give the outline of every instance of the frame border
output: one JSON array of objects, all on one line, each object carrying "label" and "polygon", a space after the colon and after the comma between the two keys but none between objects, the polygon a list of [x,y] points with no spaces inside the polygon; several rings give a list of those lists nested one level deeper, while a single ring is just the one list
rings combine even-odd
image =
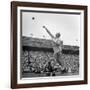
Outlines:
[{"label": "frame border", "polygon": [[[11,45],[10,43],[11,47],[11,87],[12,89],[19,88],[24,88],[39,87],[54,86],[59,86],[70,85],[74,85],[87,84],[88,82],[88,75],[87,66],[88,68],[87,64],[88,66],[87,62],[88,64],[87,57],[87,53],[88,55],[87,50],[88,49],[87,42],[88,44],[87,40],[87,36],[88,38],[87,33],[88,33],[87,28],[88,27],[87,24],[88,24],[87,21],[88,17],[87,13],[88,15],[87,10],[87,6],[79,5],[74,5],[62,4],[58,4],[44,3],[40,3],[26,2],[12,1],[11,4]],[[40,83],[28,84],[17,84],[17,8],[18,6],[29,7],[46,8],[59,9],[57,8],[64,9],[73,9],[80,10],[84,10],[84,80],[72,81],[55,82]]]}]

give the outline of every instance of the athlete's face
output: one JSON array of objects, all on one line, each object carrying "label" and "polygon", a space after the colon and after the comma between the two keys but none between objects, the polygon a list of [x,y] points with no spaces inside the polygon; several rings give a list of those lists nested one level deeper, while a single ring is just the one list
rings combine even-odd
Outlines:
[{"label": "athlete's face", "polygon": [[59,38],[61,36],[60,33],[56,33],[56,38]]}]

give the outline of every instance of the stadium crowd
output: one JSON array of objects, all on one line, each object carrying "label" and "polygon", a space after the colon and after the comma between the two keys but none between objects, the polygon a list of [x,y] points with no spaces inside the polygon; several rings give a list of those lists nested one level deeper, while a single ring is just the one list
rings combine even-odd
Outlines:
[{"label": "stadium crowd", "polygon": [[[22,73],[27,73],[25,72],[34,73],[39,73],[39,74],[43,73],[47,73],[47,75],[51,74],[48,72],[52,72],[53,73],[53,77],[54,76],[56,72],[60,72],[61,71],[60,66],[56,61],[54,55],[53,57],[53,52],[49,52],[39,51],[25,51],[27,50],[23,51],[22,59],[21,63],[22,67]],[[72,74],[73,73],[77,73],[78,75],[79,71],[79,55],[74,55],[66,54],[62,54],[62,58],[61,56],[62,59],[63,67],[67,69],[66,70],[65,72],[68,72],[70,68]]]}]

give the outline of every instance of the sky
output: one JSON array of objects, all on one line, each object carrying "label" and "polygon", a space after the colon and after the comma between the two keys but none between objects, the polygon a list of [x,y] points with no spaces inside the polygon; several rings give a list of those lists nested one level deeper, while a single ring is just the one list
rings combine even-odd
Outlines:
[{"label": "sky", "polygon": [[[60,32],[61,36],[61,40],[63,40],[63,44],[66,45],[75,45],[80,46],[80,15],[74,14],[63,14],[43,13],[37,12],[39,13],[35,12],[23,12],[22,15],[22,36],[26,36],[31,37],[31,36],[37,38],[51,39],[51,38],[46,31],[42,26],[46,26],[51,33],[55,36],[56,33]],[[34,18],[34,19],[31,18],[35,17]]]}]

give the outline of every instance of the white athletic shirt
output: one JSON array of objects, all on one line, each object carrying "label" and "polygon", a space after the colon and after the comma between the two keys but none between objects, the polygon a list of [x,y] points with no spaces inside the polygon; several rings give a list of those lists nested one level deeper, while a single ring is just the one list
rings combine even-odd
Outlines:
[{"label": "white athletic shirt", "polygon": [[53,50],[54,50],[54,54],[55,54],[62,51],[62,46],[61,39],[59,38],[52,38],[52,39],[54,43]]}]

